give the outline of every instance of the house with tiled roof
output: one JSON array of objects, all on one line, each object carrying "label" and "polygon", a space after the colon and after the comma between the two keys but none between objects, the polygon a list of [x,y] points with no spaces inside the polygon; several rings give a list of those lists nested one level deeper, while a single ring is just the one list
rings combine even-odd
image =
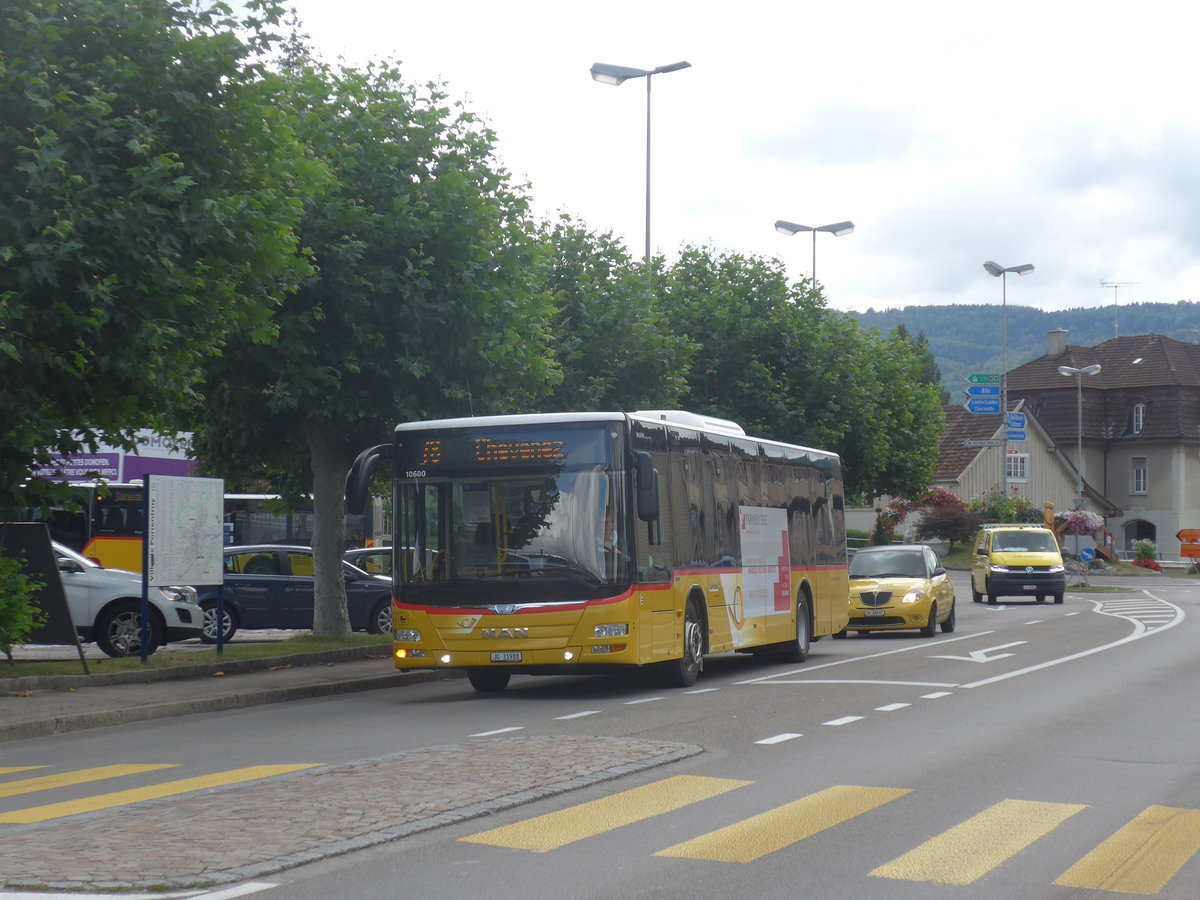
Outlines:
[{"label": "house with tiled roof", "polygon": [[[1161,335],[1123,335],[1089,348],[1067,344],[1067,331],[1050,331],[1047,354],[1008,372],[1009,410],[1026,414],[1025,442],[1007,442],[1000,415],[972,415],[960,406],[947,410],[947,427],[940,449],[937,483],[969,499],[1000,485],[1007,464],[1010,490],[1028,497],[1037,504],[1052,502],[1060,510],[1073,508],[1081,480],[1085,507],[1103,515],[1117,553],[1127,554],[1134,540],[1149,539],[1158,544],[1162,558],[1179,558],[1178,530],[1200,528],[1200,345],[1181,342]],[[1096,374],[1061,374],[1060,366],[1077,370],[1099,365]],[[1000,440],[1000,447],[979,447],[977,441]]]}]

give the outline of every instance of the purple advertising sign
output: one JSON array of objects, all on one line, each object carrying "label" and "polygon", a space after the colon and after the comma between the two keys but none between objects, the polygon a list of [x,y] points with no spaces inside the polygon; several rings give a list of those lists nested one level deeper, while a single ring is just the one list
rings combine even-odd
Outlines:
[{"label": "purple advertising sign", "polygon": [[126,455],[124,459],[124,470],[122,478],[127,482],[142,480],[148,475],[193,476],[197,467],[195,461],[184,458],[175,458]]},{"label": "purple advertising sign", "polygon": [[57,456],[52,464],[33,470],[33,476],[42,478],[73,481],[100,478],[115,481],[120,480],[120,453],[101,453],[88,455],[83,454],[66,457]]}]

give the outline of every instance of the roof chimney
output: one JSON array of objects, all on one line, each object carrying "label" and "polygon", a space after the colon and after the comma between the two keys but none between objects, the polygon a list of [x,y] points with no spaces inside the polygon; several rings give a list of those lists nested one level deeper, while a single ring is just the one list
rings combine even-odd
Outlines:
[{"label": "roof chimney", "polygon": [[1049,356],[1055,357],[1064,355],[1066,351],[1068,330],[1062,329],[1056,329],[1048,332]]}]

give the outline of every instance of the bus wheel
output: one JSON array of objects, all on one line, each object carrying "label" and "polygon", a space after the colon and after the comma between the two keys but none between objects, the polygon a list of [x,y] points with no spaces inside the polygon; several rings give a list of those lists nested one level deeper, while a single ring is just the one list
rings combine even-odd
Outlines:
[{"label": "bus wheel", "polygon": [[[202,643],[216,644],[217,640],[217,629],[216,622],[217,610],[215,601],[210,601],[202,604],[203,614],[203,621],[201,635]],[[236,613],[226,605],[224,611],[222,643],[228,643],[238,629],[239,624]]]},{"label": "bus wheel", "polygon": [[810,621],[808,612],[809,608],[807,596],[802,596],[797,600],[796,613],[796,637],[791,641],[784,643],[781,648],[780,658],[787,662],[801,663],[807,660],[810,646]]},{"label": "bus wheel", "polygon": [[704,642],[701,618],[694,601],[689,600],[685,608],[683,638],[683,656],[679,659],[661,663],[663,680],[668,686],[681,687],[689,687],[695,683],[703,667]]},{"label": "bus wheel", "polygon": [[390,634],[392,630],[392,606],[390,597],[381,600],[373,607],[367,621],[367,632],[374,634]]},{"label": "bus wheel", "polygon": [[[141,602],[126,600],[114,604],[103,611],[96,621],[95,638],[98,647],[107,655],[114,658],[141,655]],[[149,624],[149,643],[146,649],[147,656],[153,654],[161,644],[162,631],[161,626],[152,611]]]},{"label": "bus wheel", "polygon": [[508,686],[511,676],[511,672],[501,669],[484,668],[480,669],[468,669],[468,681],[476,691],[482,693],[490,693],[501,692]]}]

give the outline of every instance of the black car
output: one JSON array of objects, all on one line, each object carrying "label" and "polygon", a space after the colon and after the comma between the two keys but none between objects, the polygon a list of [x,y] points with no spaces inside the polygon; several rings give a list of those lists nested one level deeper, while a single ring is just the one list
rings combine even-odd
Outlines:
[{"label": "black car", "polygon": [[[224,551],[224,641],[228,641],[240,629],[312,629],[314,598],[314,563],[312,550],[308,547],[271,545],[227,546]],[[391,629],[391,578],[374,575],[343,560],[343,567],[351,628],[372,633],[389,633]],[[198,587],[199,603],[205,613],[201,640],[208,643],[216,643],[217,585]]]}]

